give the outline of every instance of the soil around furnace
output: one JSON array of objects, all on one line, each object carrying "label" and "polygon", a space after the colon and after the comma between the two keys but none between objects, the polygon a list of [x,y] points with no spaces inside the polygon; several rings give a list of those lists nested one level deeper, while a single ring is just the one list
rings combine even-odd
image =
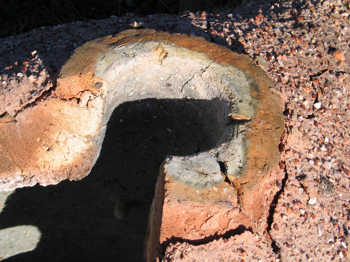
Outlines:
[{"label": "soil around furnace", "polygon": [[[174,239],[163,247],[164,261],[190,261],[199,257],[205,258],[209,261],[242,259],[253,261],[265,260],[282,261],[308,260],[327,261],[333,260],[344,261],[348,260],[349,246],[348,194],[350,165],[347,157],[349,145],[349,117],[349,50],[347,37],[349,29],[347,25],[349,9],[347,1],[286,1],[282,3],[269,1],[255,1],[246,7],[234,11],[187,13],[182,17],[156,15],[138,19],[146,26],[169,31],[200,35],[217,42],[222,43],[239,52],[246,52],[266,72],[276,85],[273,89],[282,94],[285,104],[284,112],[286,123],[285,137],[280,147],[285,175],[283,182],[277,185],[281,190],[274,197],[273,205],[269,207],[269,230],[273,246],[266,236],[242,228],[198,242],[184,239]],[[98,254],[106,259],[113,249],[97,244],[98,240],[91,242],[84,241],[90,233],[103,232],[107,240],[111,227],[102,216],[105,227],[96,227],[96,212],[89,209],[99,193],[92,186],[79,195],[78,183],[70,183],[68,192],[64,182],[54,187],[19,189],[8,198],[6,206],[6,223],[0,223],[2,227],[27,224],[40,225],[43,240],[49,239],[47,246],[38,246],[38,251],[51,250],[51,254],[75,254],[79,258],[77,243],[103,251]],[[134,18],[125,17],[85,23],[77,23],[45,29],[38,29],[23,35],[1,39],[1,52],[2,83],[8,84],[6,76],[11,76],[11,65],[14,69],[16,60],[20,67],[35,48],[40,57],[36,58],[51,75],[58,72],[75,47],[86,41],[127,28]],[[69,239],[79,239],[69,245],[59,245],[60,251],[55,252],[58,243],[68,243]],[[101,206],[99,214],[105,214]],[[86,217],[83,223],[80,217]],[[18,207],[25,211],[20,213]]]}]

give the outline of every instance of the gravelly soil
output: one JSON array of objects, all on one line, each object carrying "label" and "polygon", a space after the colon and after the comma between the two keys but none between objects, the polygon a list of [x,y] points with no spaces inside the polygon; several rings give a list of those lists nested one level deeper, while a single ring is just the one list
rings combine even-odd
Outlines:
[{"label": "gravelly soil", "polygon": [[[350,14],[349,1],[342,0],[322,1],[305,0],[285,1],[255,0],[234,11],[226,9],[214,13],[202,12],[193,13],[185,12],[182,16],[154,15],[138,19],[147,28],[202,36],[209,40],[222,44],[237,52],[248,54],[267,74],[275,83],[274,89],[281,94],[284,102],[285,128],[283,142],[280,147],[282,158],[281,164],[285,167],[285,182],[271,207],[270,226],[265,235],[259,235],[249,231],[239,232],[235,235],[201,244],[175,243],[164,247],[164,261],[330,261],[349,261],[350,257],[349,239],[350,221],[350,137],[349,133],[350,117]],[[76,47],[88,40],[130,28],[129,24],[135,21],[134,17],[113,17],[104,20],[74,23],[47,28],[40,28],[26,34],[0,39],[0,89],[20,86],[23,79],[32,75],[31,71],[23,68],[28,62],[41,65],[34,75],[49,78],[54,82],[57,72]],[[16,75],[22,71],[26,76]],[[35,49],[37,54],[31,55]],[[33,81],[39,81],[37,76]]]}]

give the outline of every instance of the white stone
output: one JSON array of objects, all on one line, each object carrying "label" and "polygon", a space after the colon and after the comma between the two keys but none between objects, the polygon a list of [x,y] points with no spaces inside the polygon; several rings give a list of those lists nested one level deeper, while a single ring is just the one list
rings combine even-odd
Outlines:
[{"label": "white stone", "polygon": [[314,108],[318,110],[319,109],[320,109],[322,105],[321,102],[318,102],[314,104]]},{"label": "white stone", "polygon": [[315,197],[311,198],[310,199],[308,202],[309,205],[315,205],[317,201],[317,198]]}]

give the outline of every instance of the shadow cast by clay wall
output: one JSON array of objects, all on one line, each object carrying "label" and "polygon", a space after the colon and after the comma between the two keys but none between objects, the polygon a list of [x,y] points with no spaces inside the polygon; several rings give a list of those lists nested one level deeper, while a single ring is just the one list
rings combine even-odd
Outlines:
[{"label": "shadow cast by clay wall", "polygon": [[89,176],[78,182],[65,181],[55,186],[26,188],[18,189],[10,195],[0,216],[0,230],[19,225],[34,225],[42,232],[40,242],[33,251],[16,255],[3,261],[91,261],[115,259],[115,261],[143,261],[144,242],[150,207],[154,193],[154,188],[161,162],[169,155],[188,155],[208,150],[216,145],[222,138],[219,131],[222,124],[213,117],[220,106],[226,107],[220,100],[152,99],[124,103],[115,109],[109,123],[101,154],[97,163]]}]

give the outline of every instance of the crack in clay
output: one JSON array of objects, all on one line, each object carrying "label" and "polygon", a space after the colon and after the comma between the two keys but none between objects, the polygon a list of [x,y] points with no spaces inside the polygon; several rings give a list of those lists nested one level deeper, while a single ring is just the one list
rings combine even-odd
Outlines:
[{"label": "crack in clay", "polygon": [[[40,95],[35,98],[29,102],[23,105],[22,107],[15,111],[13,115],[12,116],[9,112],[5,112],[5,114],[2,116],[6,115],[6,113],[8,114],[14,118],[16,118],[16,116],[27,108],[35,106],[40,100],[50,96],[52,92],[55,89],[56,85],[55,81],[50,81],[53,79],[49,78],[51,79],[47,79],[42,85],[49,85],[50,83],[51,82],[52,84],[52,86],[46,90],[43,90]],[[1,115],[0,118],[2,117]]]},{"label": "crack in clay", "polygon": [[226,240],[234,236],[243,234],[244,232],[249,231],[250,233],[254,233],[253,232],[252,228],[244,226],[245,225],[240,225],[236,228],[231,230],[229,230],[222,234],[218,234],[216,233],[213,235],[208,236],[201,239],[193,239],[195,240],[186,239],[179,237],[172,237],[163,242],[160,247],[161,251],[160,257],[160,261],[162,261],[165,255],[166,249],[170,244],[185,243],[187,243],[194,246],[198,246],[208,244],[208,243],[222,239]]},{"label": "crack in clay", "polygon": [[194,77],[196,73],[195,73],[186,81],[185,82],[182,86],[180,90],[182,93],[183,91],[186,86]]},{"label": "crack in clay", "polygon": [[[193,79],[197,73],[196,71],[190,78],[186,81],[185,82],[182,86],[180,90],[181,90],[182,93],[184,89],[188,84],[189,82],[193,80]],[[211,63],[205,67],[201,69],[200,68],[201,76],[209,69],[209,68],[213,63]]]},{"label": "crack in clay", "polygon": [[59,99],[64,102],[74,102],[81,107],[89,108],[89,103],[99,96],[94,94],[88,90],[81,90],[76,96],[68,97],[61,97],[57,95],[55,96],[54,97]]},{"label": "crack in clay", "polygon": [[310,199],[310,195],[307,188],[302,182],[302,180],[303,180],[307,177],[305,176],[307,175],[303,174],[296,177],[296,178],[300,187],[301,187],[306,194],[308,198],[308,200]]},{"label": "crack in clay", "polygon": [[203,75],[209,68],[213,63],[210,63],[209,65],[200,70],[201,71],[201,75]]},{"label": "crack in clay", "polygon": [[280,257],[280,250],[281,248],[277,245],[276,241],[272,238],[271,233],[270,233],[274,218],[275,210],[277,206],[278,202],[278,201],[280,197],[284,191],[285,186],[288,179],[288,174],[286,168],[285,162],[283,161],[281,161],[282,166],[283,164],[284,177],[283,177],[281,186],[280,190],[276,193],[271,203],[269,210],[269,214],[267,218],[267,225],[268,223],[267,230],[268,236],[270,237],[271,241],[271,246],[275,254],[279,254]]},{"label": "crack in clay", "polygon": [[342,71],[337,71],[329,70],[330,72],[334,72],[336,74],[350,74],[350,72]]},{"label": "crack in clay", "polygon": [[217,161],[220,167],[221,172],[225,178],[224,181],[226,183],[230,186],[236,191],[237,195],[237,203],[240,213],[242,210],[242,201],[243,193],[239,185],[233,180],[231,181],[228,176],[227,173],[227,168],[226,164],[222,161]]},{"label": "crack in clay", "polygon": [[350,74],[350,72],[342,71],[336,71],[328,69],[324,69],[316,73],[309,76],[311,82],[314,78],[316,78],[320,76],[326,72],[328,72],[338,74]]},{"label": "crack in clay", "polygon": [[324,69],[316,73],[309,76],[310,77],[310,81],[311,81],[315,78],[320,76],[324,73],[330,70],[326,69]]},{"label": "crack in clay", "polygon": [[0,116],[0,124],[16,123],[17,122],[16,118],[10,115],[10,114],[6,112]]},{"label": "crack in clay", "polygon": [[229,180],[227,181],[226,180],[227,178],[228,180],[227,175],[227,168],[224,162],[222,161],[217,161],[219,165],[221,171],[224,176],[225,176],[225,182],[228,182],[230,184],[231,184]]}]

